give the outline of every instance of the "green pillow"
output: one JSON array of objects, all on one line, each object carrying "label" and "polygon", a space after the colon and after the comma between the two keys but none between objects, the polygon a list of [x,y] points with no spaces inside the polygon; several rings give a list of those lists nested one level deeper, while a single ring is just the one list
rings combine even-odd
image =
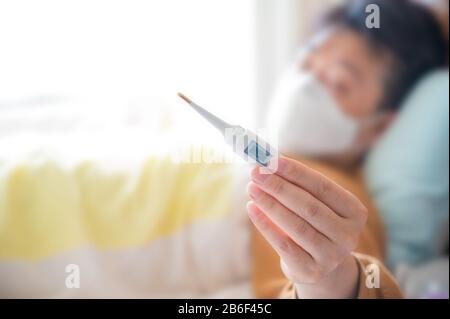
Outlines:
[{"label": "green pillow", "polygon": [[368,186],[377,207],[384,220],[387,232],[387,260],[389,265],[393,266],[399,263],[415,264],[431,258],[439,254],[440,241],[448,230],[449,206],[449,74],[447,69],[434,72],[426,76],[416,87],[406,100],[396,120],[368,155],[365,170]]}]

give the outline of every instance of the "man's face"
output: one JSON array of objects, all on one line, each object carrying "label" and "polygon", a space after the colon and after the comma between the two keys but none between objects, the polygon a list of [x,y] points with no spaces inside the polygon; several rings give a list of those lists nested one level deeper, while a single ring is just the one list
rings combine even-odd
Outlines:
[{"label": "man's face", "polygon": [[390,63],[386,54],[376,54],[363,37],[352,31],[343,29],[335,29],[320,37],[318,41],[313,41],[301,58],[298,65],[299,71],[305,71],[315,76],[322,84],[334,99],[343,112],[361,123],[352,149],[344,154],[336,154],[348,162],[352,162],[358,158],[367,151],[391,122],[394,115],[390,112],[380,112],[385,92],[384,83],[389,70]]},{"label": "man's face", "polygon": [[383,98],[383,81],[387,66],[386,59],[376,56],[367,43],[363,38],[354,32],[342,29],[337,29],[328,33],[317,41],[311,44],[299,65],[300,69],[313,74],[326,88],[333,97],[344,113],[356,118],[363,118],[375,113]]}]

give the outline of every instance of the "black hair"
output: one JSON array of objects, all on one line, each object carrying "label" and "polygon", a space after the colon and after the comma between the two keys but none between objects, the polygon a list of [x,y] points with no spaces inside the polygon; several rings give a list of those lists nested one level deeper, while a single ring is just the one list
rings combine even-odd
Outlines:
[{"label": "black hair", "polygon": [[[382,106],[394,110],[398,108],[408,92],[416,82],[420,78],[427,72],[445,65],[447,56],[447,45],[438,23],[431,12],[426,8],[409,0],[352,0],[334,9],[322,18],[319,26],[341,26],[354,31],[363,36],[372,47],[387,54],[392,60],[390,71],[385,86],[386,92]],[[366,20],[370,12],[366,12],[366,7],[372,4],[379,6],[380,28],[368,28]]]}]

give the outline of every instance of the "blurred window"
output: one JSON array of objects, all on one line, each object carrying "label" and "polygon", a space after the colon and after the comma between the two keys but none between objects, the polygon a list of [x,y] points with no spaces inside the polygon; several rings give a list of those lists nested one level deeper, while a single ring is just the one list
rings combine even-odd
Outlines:
[{"label": "blurred window", "polygon": [[0,108],[12,101],[28,101],[38,97],[103,97],[171,99],[179,89],[228,120],[244,124],[250,121],[254,93],[253,82],[253,37],[254,0],[161,0],[145,1],[84,0],[72,1],[50,0],[17,0],[0,2]]}]

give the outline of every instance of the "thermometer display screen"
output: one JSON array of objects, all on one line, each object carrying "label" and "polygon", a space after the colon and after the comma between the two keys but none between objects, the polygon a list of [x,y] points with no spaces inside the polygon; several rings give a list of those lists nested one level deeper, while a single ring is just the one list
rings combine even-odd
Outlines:
[{"label": "thermometer display screen", "polygon": [[268,165],[269,161],[272,156],[269,151],[259,145],[259,144],[252,140],[244,151],[244,152],[254,160],[260,164],[264,166]]}]

